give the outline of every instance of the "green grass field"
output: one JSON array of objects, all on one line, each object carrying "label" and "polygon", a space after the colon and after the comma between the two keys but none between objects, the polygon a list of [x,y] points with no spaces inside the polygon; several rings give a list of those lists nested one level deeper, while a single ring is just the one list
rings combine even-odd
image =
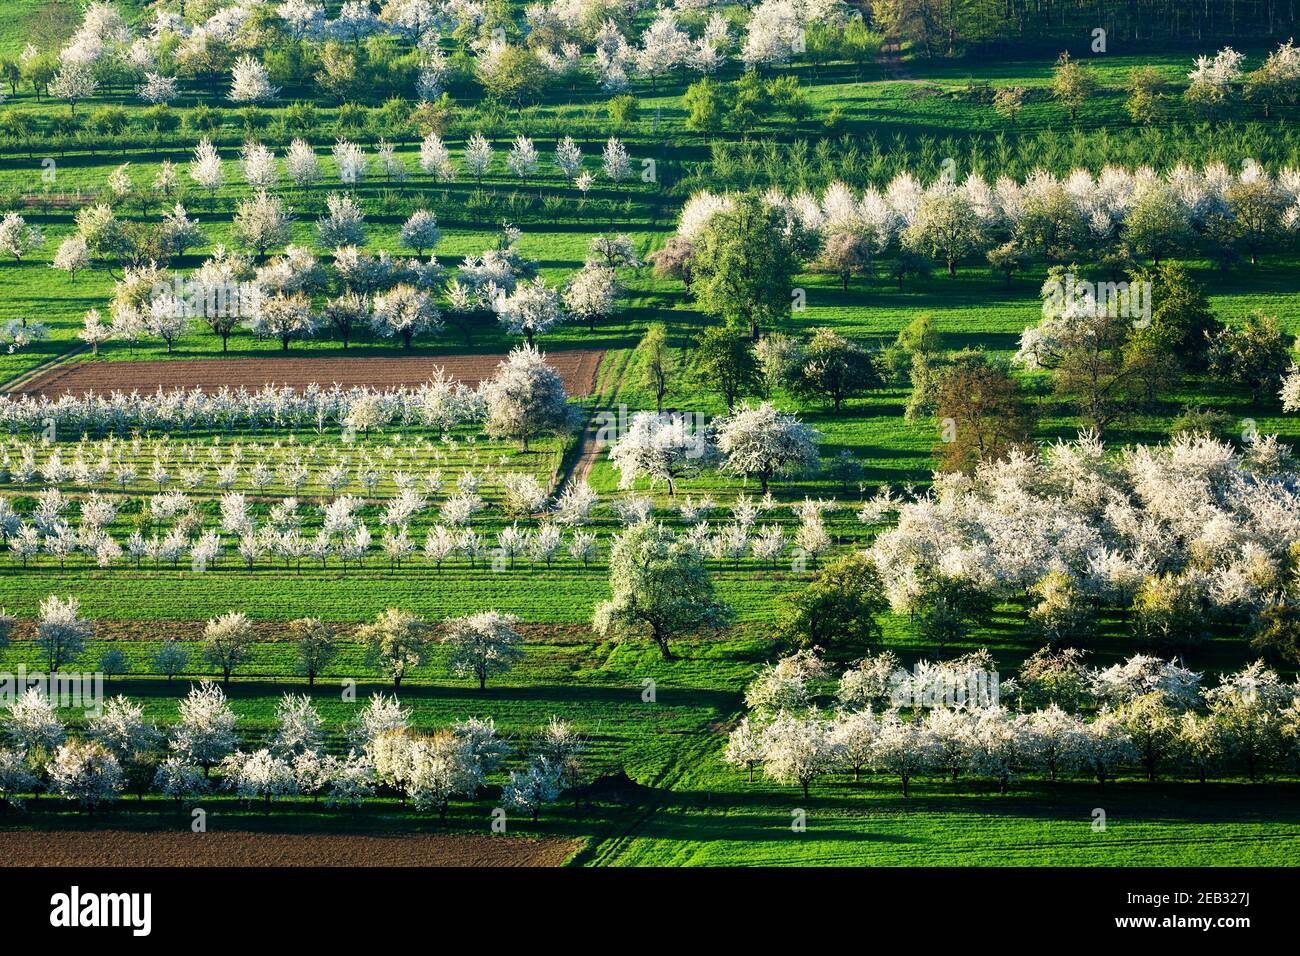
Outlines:
[{"label": "green grass field", "polygon": [[[220,566],[204,571],[124,564],[105,572],[87,558],[0,559],[0,607],[29,620],[47,594],[74,594],[105,630],[76,663],[89,669],[110,646],[123,650],[133,672],[107,688],[145,701],[149,715],[166,725],[191,680],[216,674],[198,655],[202,622],[234,608],[275,624],[310,614],[350,626],[395,605],[433,620],[491,608],[520,615],[529,630],[525,661],[482,693],[447,674],[441,648],[403,684],[401,697],[423,731],[470,716],[490,716],[522,749],[552,715],[573,720],[589,741],[589,776],[625,771],[643,788],[632,802],[557,803],[510,832],[582,838],[576,865],[846,865],[1293,866],[1300,863],[1300,782],[1288,764],[1262,782],[1142,781],[1134,770],[1102,788],[1089,781],[1020,779],[1002,796],[991,783],[922,778],[905,800],[891,778],[821,777],[808,797],[761,779],[752,784],[720,758],[729,728],[744,713],[742,690],[757,668],[782,653],[772,633],[783,599],[811,580],[814,571],[712,562],[719,595],[738,615],[730,633],[678,642],[678,661],[664,662],[649,642],[603,642],[589,631],[593,607],[609,594],[605,561],[487,570],[454,558],[439,572],[417,559],[395,570],[376,552],[363,568],[244,568],[230,550]],[[581,266],[594,237],[626,232],[643,258],[672,236],[681,203],[696,189],[821,189],[834,180],[880,187],[904,168],[930,179],[945,159],[990,178],[1073,169],[1259,159],[1272,168],[1300,165],[1300,125],[1294,105],[1266,118],[1253,106],[1213,127],[1195,122],[1175,95],[1163,123],[1140,127],[1124,111],[1127,71],[1150,64],[1177,89],[1191,66],[1191,52],[1120,52],[1091,60],[1101,87],[1075,125],[1050,95],[1052,59],[904,61],[893,75],[885,63],[797,63],[768,72],[799,80],[809,111],[797,121],[773,109],[750,130],[689,131],[681,78],[635,83],[637,119],[613,131],[599,89],[553,90],[522,110],[484,102],[473,84],[457,83],[445,138],[458,162],[470,133],[487,133],[498,153],[485,180],[436,184],[418,170],[418,136],[398,136],[405,183],[374,173],[354,190],[367,212],[368,251],[400,252],[398,228],[414,208],[432,209],[444,234],[434,253],[447,267],[494,244],[506,220],[523,230],[519,252],[554,284]],[[139,197],[119,212],[144,223],[179,199],[202,224],[207,240],[172,266],[191,270],[231,237],[231,214],[249,191],[237,169],[241,119],[216,88],[183,93],[173,109],[182,122],[201,105],[228,108],[215,138],[226,164],[226,184],[209,197],[184,172],[199,134],[194,129],[60,140],[50,131],[69,106],[20,91],[0,107],[31,119],[35,133],[0,137],[0,214],[17,207],[46,233],[45,246],[22,262],[0,261],[0,323],[23,317],[48,324],[50,339],[0,356],[0,383],[57,360],[111,362],[220,357],[219,338],[188,331],[169,352],[158,342],[104,345],[98,358],[73,353],[85,311],[106,310],[117,275],[102,265],[69,277],[49,266],[60,241],[75,231],[74,207],[103,192],[109,173],[126,162]],[[887,344],[918,315],[932,315],[944,351],[975,347],[1006,358],[1040,313],[1041,261],[1008,283],[976,257],[897,287],[887,274],[855,279],[845,292],[836,277],[809,270],[798,278],[808,307],[781,319],[781,331],[802,335],[826,325],[873,346]],[[936,422],[903,418],[909,390],[892,386],[846,402],[841,412],[778,391],[773,398],[819,431],[824,464],[847,451],[862,467],[860,488],[811,472],[777,481],[778,522],[791,525],[790,505],[812,496],[840,500],[828,524],[840,553],[870,540],[853,514],[878,485],[927,485],[935,462]],[[693,342],[711,323],[675,281],[629,270],[622,308],[593,332],[575,322],[542,338],[542,349],[607,349],[599,389],[583,410],[654,407],[637,371],[636,347],[649,322],[666,322],[678,365],[664,404],[716,417],[726,405],[695,365]],[[400,812],[391,801],[372,801],[356,815],[288,800],[264,816],[225,796],[211,800],[213,827],[245,829],[485,832],[504,774],[475,803],[453,802],[447,821]],[[1183,261],[1221,319],[1232,324],[1260,309],[1300,336],[1300,255],[1293,242],[1224,273],[1200,258]],[[1105,435],[1109,446],[1162,441],[1185,405],[1203,405],[1255,426],[1300,448],[1300,416],[1284,416],[1276,394],[1253,402],[1246,391],[1200,376]],[[382,129],[340,130],[338,105],[312,89],[292,89],[261,113],[265,137],[280,153],[287,102],[311,100],[319,115],[312,137],[326,178],[307,190],[279,187],[294,212],[293,241],[316,247],[315,221],[338,184],[329,145],[346,132],[373,153]],[[1023,607],[1006,605],[958,647],[929,647],[908,619],[883,615],[883,643],[905,662],[988,647],[1007,677],[1042,643],[1027,630]],[[269,732],[278,695],[303,690],[290,643],[260,643],[229,689],[246,743],[257,745]],[[549,164],[557,139],[572,132],[591,166],[612,131],[624,140],[635,164],[655,160],[653,181],[599,182],[585,198]],[[99,821],[43,797],[26,816],[0,815],[0,827],[176,827],[175,809],[158,798],[120,804]],[[456,475],[497,461],[551,482],[573,458],[573,446],[546,440],[526,455],[496,443],[411,459]],[[34,37],[45,47],[72,34],[77,19],[70,0],[9,0],[0,23],[0,56],[13,57]],[[313,696],[331,729],[330,750],[346,751],[340,729],[357,705],[339,699],[339,681],[359,681],[358,700],[383,689],[357,645],[348,641]],[[454,327],[416,344],[415,355],[503,354],[514,341],[486,321],[465,341]],[[1185,654],[1187,666],[1213,674],[1235,670],[1254,657],[1241,633],[1221,633]],[[165,624],[193,651],[192,667],[171,685],[149,672]],[[617,470],[601,455],[588,479],[603,501],[593,525],[605,541],[620,525],[608,506],[622,494]],[[714,496],[721,522],[735,496],[757,488],[716,472],[682,482],[677,496]],[[1137,651],[1120,621],[1105,619],[1086,643],[1093,664],[1113,663]],[[1034,438],[1045,443],[1074,437],[1081,422],[1069,406],[1043,396]],[[503,155],[519,132],[534,137],[543,171],[525,183],[507,173]],[[1025,111],[1011,127],[982,96],[981,84],[1026,86]],[[26,638],[0,650],[0,670],[40,667],[39,651]],[[166,204],[150,189],[163,159],[178,164],[184,188]],[[280,344],[239,332],[230,341],[230,358],[280,354]],[[143,119],[142,103],[116,88],[77,109],[122,106],[130,124]],[[319,443],[314,476],[337,445],[302,433],[274,452],[283,460]],[[141,477],[112,530],[123,536],[153,490]],[[489,539],[508,523],[491,488],[490,510],[474,526]],[[327,337],[292,344],[290,356],[334,355],[341,347]],[[6,483],[0,493],[27,514],[39,488]],[[407,354],[363,334],[350,355]],[[193,495],[209,525],[220,512],[210,486]],[[656,515],[681,528],[663,489],[652,492]],[[291,490],[278,483],[260,491],[257,515]],[[379,537],[377,500],[362,509]],[[655,681],[657,702],[642,701],[643,680]],[[867,649],[835,648],[841,665]],[[1094,830],[1094,808],[1106,810],[1106,830]],[[806,831],[791,830],[794,812],[806,814]],[[412,526],[418,548],[430,516]],[[733,62],[719,74],[729,84],[739,75]],[[146,470],[153,450],[131,452]],[[1246,49],[1253,68],[1268,50]]]},{"label": "green grass field", "polygon": [[[621,800],[584,800],[577,809],[563,800],[545,810],[538,824],[512,817],[509,834],[578,837],[585,841],[572,861],[576,865],[826,865],[1291,866],[1300,860],[1300,820],[1294,807],[1298,783],[1290,776],[1255,785],[1232,779],[1201,785],[1187,780],[1146,783],[1130,776],[1102,787],[1084,780],[1016,780],[1005,796],[987,781],[919,780],[905,800],[892,777],[865,777],[860,784],[841,774],[820,778],[805,801],[798,790],[755,779],[720,761],[725,725],[741,711],[740,690],[770,649],[766,640],[683,643],[677,661],[666,665],[650,647],[578,640],[530,642],[526,663],[482,692],[445,676],[439,659],[419,671],[399,693],[417,729],[432,729],[469,716],[489,716],[521,749],[552,715],[575,721],[588,738],[587,770],[592,777],[625,770],[642,788]],[[504,776],[495,775],[476,802],[454,801],[444,822],[435,815],[399,814],[391,801],[370,801],[358,811],[329,810],[304,800],[277,801],[268,816],[225,795],[202,799],[210,829],[373,832],[485,832]],[[283,679],[292,666],[292,646],[271,643],[229,687],[241,735],[254,747],[270,729],[280,693],[306,691],[305,681]],[[46,796],[6,824],[40,828],[170,828],[179,817],[169,800],[128,801],[91,819]],[[392,689],[369,681],[358,648],[348,645],[312,695],[329,728],[342,728],[359,705],[340,700],[339,678],[357,676],[356,700]],[[149,714],[164,723],[175,715],[176,695],[190,683],[131,679],[109,681],[107,691],[142,700]],[[39,661],[21,641],[0,658],[5,670]],[[646,678],[656,681],[656,702],[641,699]],[[134,659],[153,649],[146,641],[127,645]],[[1094,809],[1105,809],[1106,829],[1094,830]],[[794,812],[803,811],[806,830],[791,830]],[[345,748],[341,732],[330,734],[330,749]]]}]

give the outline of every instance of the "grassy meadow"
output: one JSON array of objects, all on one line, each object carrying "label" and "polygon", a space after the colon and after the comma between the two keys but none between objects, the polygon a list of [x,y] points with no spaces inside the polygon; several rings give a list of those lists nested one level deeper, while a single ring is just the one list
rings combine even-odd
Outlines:
[{"label": "grassy meadow", "polygon": [[[1272,865],[1300,865],[1300,780],[1289,770],[1260,783],[1161,781],[1016,780],[1005,796],[990,783],[921,778],[908,798],[883,774],[855,783],[841,772],[818,779],[809,798],[722,763],[726,735],[744,711],[743,690],[756,668],[780,655],[771,625],[785,598],[813,578],[814,569],[711,562],[719,596],[737,611],[731,631],[680,642],[670,663],[648,642],[605,642],[590,632],[592,610],[609,592],[603,548],[620,524],[609,506],[627,491],[603,455],[588,479],[603,501],[592,526],[602,535],[602,557],[588,566],[561,555],[550,568],[525,560],[496,571],[455,558],[439,571],[417,558],[398,570],[374,553],[364,568],[243,566],[234,553],[206,571],[124,563],[104,571],[83,555],[65,563],[0,555],[0,606],[27,621],[47,594],[74,594],[104,629],[78,662],[90,668],[108,648],[123,649],[132,671],[106,688],[144,701],[148,714],[166,725],[191,682],[216,674],[199,653],[203,621],[236,608],[272,625],[309,614],[349,626],[396,606],[434,620],[491,608],[520,615],[528,631],[524,662],[482,692],[449,674],[440,648],[400,688],[418,730],[473,716],[490,716],[522,749],[552,715],[574,720],[588,740],[590,777],[625,771],[639,786],[634,797],[547,806],[539,823],[512,819],[511,833],[582,838],[575,865]],[[904,168],[928,181],[946,157],[989,178],[1117,164],[1164,169],[1180,161],[1300,165],[1300,126],[1294,106],[1267,118],[1251,110],[1213,127],[1193,121],[1175,96],[1162,123],[1140,127],[1125,113],[1122,85],[1132,67],[1153,65],[1170,84],[1183,84],[1193,53],[1122,50],[1090,59],[1103,86],[1076,125],[1050,96],[1052,59],[797,63],[767,73],[798,79],[809,111],[797,119],[773,110],[749,130],[690,131],[680,76],[634,85],[637,117],[615,129],[598,88],[555,89],[522,110],[477,102],[473,86],[454,87],[445,138],[458,166],[467,137],[481,129],[497,150],[484,180],[434,184],[418,167],[418,133],[396,136],[405,182],[373,172],[353,190],[367,212],[367,251],[401,252],[397,231],[415,208],[433,210],[444,235],[433,254],[449,268],[495,244],[505,221],[523,230],[518,250],[553,285],[581,267],[596,236],[628,233],[643,259],[672,236],[681,204],[696,189],[822,189],[832,181],[881,186]],[[173,345],[107,343],[93,359],[75,338],[88,308],[106,311],[118,274],[101,263],[72,277],[50,267],[58,242],[75,231],[74,208],[105,190],[108,174],[126,162],[138,194],[121,215],[148,222],[179,200],[203,227],[207,240],[171,266],[189,271],[231,239],[231,214],[249,191],[237,168],[242,119],[216,88],[173,103],[180,129],[155,133],[139,127],[145,108],[128,90],[107,90],[77,112],[121,106],[129,128],[116,136],[57,138],[49,130],[69,106],[20,91],[0,104],[35,124],[25,138],[0,134],[0,214],[14,207],[45,231],[45,246],[22,261],[0,261],[0,324],[20,317],[48,324],[49,339],[0,356],[0,383],[58,361],[118,363],[220,357],[220,339],[195,329]],[[824,325],[871,345],[888,344],[919,315],[932,315],[943,349],[1015,353],[1022,330],[1039,319],[1043,262],[1006,282],[979,258],[898,285],[885,273],[854,279],[846,292],[837,277],[810,270],[799,277],[808,307],[782,318],[780,331],[803,336]],[[846,402],[841,412],[779,391],[771,398],[820,431],[823,464],[848,451],[863,471],[849,486],[820,472],[787,476],[773,484],[777,523],[793,525],[789,506],[809,497],[839,499],[828,523],[838,553],[869,542],[872,533],[853,514],[880,484],[925,486],[935,464],[936,422],[903,418],[910,389],[890,386]],[[677,363],[664,405],[716,417],[727,407],[695,365],[693,342],[714,320],[697,309],[681,284],[643,267],[623,273],[628,288],[618,313],[595,328],[565,323],[539,341],[543,350],[605,349],[599,388],[582,410],[653,408],[636,349],[649,322],[666,323]],[[506,775],[497,773],[477,802],[453,801],[445,822],[374,800],[353,815],[289,799],[266,816],[225,796],[210,801],[214,828],[483,833]],[[1300,254],[1293,244],[1224,273],[1202,259],[1184,261],[1222,320],[1238,323],[1259,309],[1300,337]],[[1107,432],[1108,445],[1162,441],[1186,405],[1218,409],[1243,429],[1248,419],[1300,449],[1300,416],[1284,416],[1279,402],[1199,376],[1154,409]],[[315,223],[339,182],[329,150],[337,134],[358,140],[371,156],[385,127],[342,128],[337,104],[300,88],[259,112],[260,135],[281,154],[288,102],[312,101],[324,180],[304,191],[283,183],[278,191],[294,209],[293,241],[317,249]],[[907,618],[884,615],[882,643],[905,662],[988,647],[1006,677],[1038,646],[1020,605],[1004,605],[960,647],[928,647]],[[305,691],[288,641],[262,642],[228,688],[245,739],[254,746],[268,734],[280,694]],[[340,698],[341,682],[357,681],[357,701],[384,690],[355,642],[348,641],[313,693],[336,753],[347,753],[342,729],[358,705]],[[74,30],[71,0],[8,0],[0,21],[0,56],[15,56],[32,36],[48,46]],[[550,163],[557,140],[572,133],[593,170],[609,134],[624,140],[637,173],[618,185],[601,178],[584,197]],[[493,456],[550,484],[574,460],[574,445],[546,440],[525,453],[494,444],[472,463],[464,445],[444,462],[447,483]],[[199,133],[183,125],[199,105],[225,109],[224,125],[212,135],[225,161],[226,183],[209,196],[185,172]],[[504,354],[514,341],[486,321],[465,341],[455,327],[416,342],[414,355]],[[1185,654],[1187,666],[1213,674],[1236,670],[1253,657],[1241,633],[1221,633]],[[169,802],[153,797],[106,811],[115,828],[183,826]],[[677,496],[714,496],[719,524],[735,496],[758,488],[712,472],[680,483]],[[1079,417],[1039,388],[1037,441],[1069,440],[1078,433]],[[1122,622],[1105,619],[1085,646],[1094,665],[1119,661],[1135,651]],[[44,796],[26,816],[0,816],[0,826],[85,827],[85,816]],[[164,624],[192,653],[191,667],[171,684],[150,671]],[[533,136],[543,169],[525,182],[507,172],[503,158],[516,134]],[[1027,87],[1026,107],[1013,126],[992,110],[984,85]],[[0,671],[40,667],[41,656],[27,634],[0,651]],[[229,343],[230,358],[281,355],[280,343],[238,332]],[[144,477],[129,490],[97,489],[131,502],[112,529],[123,533],[152,491]],[[166,201],[151,189],[163,159],[178,165],[182,189]],[[509,523],[494,495],[475,527],[489,539]],[[291,345],[290,356],[336,354],[341,345],[327,336]],[[409,354],[390,342],[359,336],[350,355]],[[665,490],[640,488],[668,524],[683,526]],[[5,483],[0,490],[21,513],[31,510],[37,489]],[[193,495],[209,525],[220,513],[212,488]],[[258,515],[290,490],[276,485],[257,494]],[[361,514],[374,522],[384,502],[370,499]],[[1107,829],[1093,829],[1093,808],[1106,809]],[[866,649],[844,648],[834,663],[844,665]],[[806,832],[791,831],[795,811],[806,812]],[[644,680],[655,682],[656,702],[643,701]],[[642,160],[654,160],[654,178],[642,181]],[[1245,50],[1253,65],[1268,51]],[[734,62],[718,78],[737,80]]]}]

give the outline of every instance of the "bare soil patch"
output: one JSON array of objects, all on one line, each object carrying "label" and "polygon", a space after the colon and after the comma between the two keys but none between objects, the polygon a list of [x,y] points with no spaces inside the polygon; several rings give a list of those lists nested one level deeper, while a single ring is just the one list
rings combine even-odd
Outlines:
[{"label": "bare soil patch", "polygon": [[[158,389],[197,388],[213,392],[223,387],[257,389],[267,385],[288,386],[301,390],[312,384],[388,388],[421,385],[441,367],[449,377],[473,386],[492,375],[504,356],[469,354],[438,356],[356,357],[348,356],[233,359],[184,359],[157,361],[86,361],[65,363],[25,383],[15,394],[56,398],[64,394],[107,393],[113,391],[151,393]],[[586,396],[594,390],[603,350],[565,350],[546,353],[546,362],[562,376],[570,396]]]},{"label": "bare soil patch", "polygon": [[464,835],[411,834],[407,835],[295,834],[244,832],[140,832],[114,830],[90,831],[0,831],[0,857],[8,867],[64,866],[269,867],[313,866],[330,867],[449,867],[560,866],[576,847],[576,841]]}]

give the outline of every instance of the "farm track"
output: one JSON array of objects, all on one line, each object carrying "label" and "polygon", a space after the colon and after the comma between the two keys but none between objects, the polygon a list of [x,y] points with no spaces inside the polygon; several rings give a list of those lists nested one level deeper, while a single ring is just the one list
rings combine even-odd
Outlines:
[{"label": "farm track", "polygon": [[54,866],[93,867],[146,866],[191,867],[295,867],[299,866],[350,867],[362,866],[413,867],[501,866],[554,867],[562,865],[577,846],[573,840],[424,834],[380,835],[263,833],[242,831],[195,834],[188,832],[147,832],[112,830],[42,832],[22,831],[0,831],[0,854],[9,866]]},{"label": "farm track", "polygon": [[673,790],[684,778],[688,768],[700,766],[717,752],[718,739],[714,732],[716,721],[712,720],[689,736],[683,736],[683,743],[676,760],[646,784],[656,795],[633,820],[615,832],[601,837],[593,837],[568,861],[571,866],[602,866],[617,865],[619,858],[663,809],[667,801],[657,794]]},{"label": "farm track", "polygon": [[[257,389],[267,385],[289,386],[301,391],[312,384],[387,388],[422,385],[440,368],[451,378],[472,386],[491,376],[503,357],[498,355],[469,354],[437,356],[270,358],[97,362],[66,362],[24,380],[10,391],[14,395],[58,397],[67,394],[102,393],[115,391],[151,393],[159,389],[192,388],[214,391],[224,387]],[[587,349],[546,352],[547,362],[563,377],[566,389],[573,396],[587,396],[594,391],[604,351]]]},{"label": "farm track", "polygon": [[55,370],[60,370],[66,365],[73,364],[77,356],[88,351],[90,346],[82,345],[73,348],[54,357],[19,375],[0,386],[0,394],[22,395],[31,383],[46,376],[55,374]]},{"label": "farm track", "polygon": [[[558,496],[572,483],[587,481],[600,454],[598,415],[602,409],[598,407],[602,402],[607,405],[619,394],[625,376],[636,354],[635,348],[613,353],[610,363],[600,362],[597,367],[597,378],[588,394],[594,394],[597,400],[593,405],[590,417],[581,435],[570,465],[557,476],[551,493]],[[660,218],[665,214],[664,208],[657,208],[651,223],[652,227],[658,226]],[[636,307],[646,307],[648,303],[643,295],[628,305]]]},{"label": "farm track", "polygon": [[[558,497],[571,483],[587,481],[599,457],[601,450],[599,435],[601,428],[599,413],[608,410],[594,407],[580,437],[570,465],[557,480],[553,493]],[[593,392],[598,396],[597,406],[603,403],[608,404],[608,399],[617,394],[634,354],[634,349],[616,354]]]}]

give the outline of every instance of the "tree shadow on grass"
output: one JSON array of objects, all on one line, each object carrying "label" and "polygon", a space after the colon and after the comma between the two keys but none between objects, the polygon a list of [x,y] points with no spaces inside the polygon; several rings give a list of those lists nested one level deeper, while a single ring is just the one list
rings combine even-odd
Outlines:
[{"label": "tree shadow on grass", "polygon": [[[741,814],[734,813],[711,816],[700,814],[663,814],[655,816],[636,828],[635,837],[639,839],[668,839],[682,843],[740,842],[753,843],[791,840],[795,835],[792,829],[791,803],[787,802],[780,811],[769,815]],[[903,844],[920,844],[927,841],[919,837],[829,825],[821,819],[797,835],[800,840]]]},{"label": "tree shadow on grass", "polygon": [[1009,794],[998,794],[996,783],[983,779],[935,780],[933,776],[913,781],[909,798],[902,797],[897,780],[871,777],[856,785],[842,778],[816,785],[806,801],[797,787],[780,789],[762,780],[741,790],[664,791],[661,803],[665,808],[687,812],[747,813],[762,807],[774,812],[800,806],[811,814],[848,814],[856,817],[913,815],[1090,821],[1093,807],[1104,805],[1110,819],[1156,823],[1231,824],[1253,822],[1300,825],[1300,783],[1293,781],[1251,784],[1245,781],[1200,783],[1182,780],[1148,782],[1126,779],[1101,786],[1092,781],[1073,778],[1052,783],[1040,780],[1013,780]]},{"label": "tree shadow on grass", "polygon": [[[640,701],[643,688],[640,684],[542,684],[489,686],[485,692],[476,687],[440,684],[404,684],[396,691],[400,700],[407,702],[460,704],[468,712],[477,712],[507,705],[550,703],[564,709],[620,705],[650,707]],[[738,708],[741,698],[740,693],[716,690],[657,686],[655,707],[688,711],[731,713]],[[169,684],[165,680],[115,681],[113,690],[140,699],[174,701],[188,693],[190,688],[204,678],[178,678]],[[230,700],[275,699],[286,693],[306,693],[305,683],[274,680],[252,682],[240,679],[224,689]],[[393,695],[392,683],[367,683],[356,686],[356,699],[363,702],[373,694]],[[331,682],[320,681],[312,692],[315,697],[332,698],[338,694]]]}]

